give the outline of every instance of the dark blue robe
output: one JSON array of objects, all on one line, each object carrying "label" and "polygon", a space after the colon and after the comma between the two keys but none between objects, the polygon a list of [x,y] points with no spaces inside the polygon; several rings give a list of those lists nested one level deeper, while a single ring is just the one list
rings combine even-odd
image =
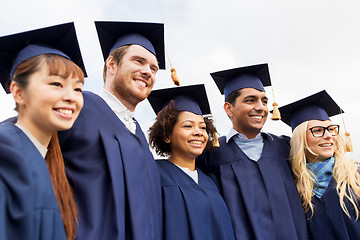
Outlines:
[{"label": "dark blue robe", "polygon": [[198,166],[206,172],[210,171],[216,175],[220,183],[220,187],[221,191],[230,213],[235,233],[235,238],[239,240],[249,239],[268,240],[276,239],[283,240],[307,239],[307,233],[305,216],[298,193],[296,188],[288,162],[289,150],[289,138],[263,134],[264,142],[263,151],[260,158],[257,162],[250,160],[232,139],[226,144],[225,137],[220,137],[220,147],[209,152],[205,152],[197,161]]},{"label": "dark blue robe", "polygon": [[178,167],[167,160],[156,160],[159,169],[161,178],[164,219],[164,240],[230,240],[234,239],[234,234],[228,210],[213,179],[205,175],[202,171],[198,169],[198,184]]},{"label": "dark blue robe", "polygon": [[1,123],[0,126],[0,239],[43,240],[65,240],[66,236],[62,219],[58,204],[54,193],[50,176],[45,160],[29,138],[17,127],[11,123]]},{"label": "dark blue robe", "polygon": [[130,132],[106,103],[97,95],[90,92],[84,92],[84,106],[72,129],[58,134],[64,158],[69,170],[68,177],[76,196],[79,214],[79,222],[77,239],[82,240],[120,239],[145,240],[161,240],[162,227],[161,190],[159,173],[145,137],[137,122],[136,136]]},{"label": "dark blue robe", "polygon": [[356,215],[352,204],[346,199],[344,199],[347,209],[351,217],[351,219],[344,213],[340,205],[339,198],[336,189],[336,183],[334,179],[332,179],[321,199],[315,196],[312,198],[312,202],[314,205],[314,214],[312,218],[310,209],[306,214],[308,221],[308,225],[311,237],[310,239],[321,240],[325,239],[328,240],[356,240],[360,239],[360,220],[355,221],[356,219]]}]

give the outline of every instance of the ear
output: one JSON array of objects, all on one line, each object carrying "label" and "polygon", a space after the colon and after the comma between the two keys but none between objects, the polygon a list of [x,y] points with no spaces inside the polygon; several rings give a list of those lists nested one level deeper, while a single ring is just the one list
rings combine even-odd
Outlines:
[{"label": "ear", "polygon": [[164,140],[164,142],[169,144],[171,141],[169,137],[166,137]]},{"label": "ear", "polygon": [[227,102],[225,102],[224,105],[224,109],[227,115],[231,118],[232,118],[233,114],[233,105],[231,103]]},{"label": "ear", "polygon": [[107,71],[113,75],[116,73],[117,65],[116,61],[114,60],[113,56],[109,56],[106,61],[106,63]]},{"label": "ear", "polygon": [[21,88],[20,88],[18,84],[14,82],[12,82],[10,86],[10,90],[14,98],[15,102],[19,105],[24,105],[25,103],[24,94],[24,90]]}]

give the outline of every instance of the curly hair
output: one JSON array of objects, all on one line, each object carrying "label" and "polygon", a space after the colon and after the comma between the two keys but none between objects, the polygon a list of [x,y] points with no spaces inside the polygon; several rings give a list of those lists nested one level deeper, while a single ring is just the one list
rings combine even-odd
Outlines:
[{"label": "curly hair", "polygon": [[[165,139],[169,138],[177,121],[178,121],[179,115],[182,111],[178,108],[174,106],[174,102],[173,100],[158,113],[154,124],[150,127],[148,132],[149,134],[149,144],[155,151],[159,156],[170,157],[171,153],[170,143],[166,143]],[[206,131],[209,136],[209,139],[206,147],[207,149],[213,147],[213,139],[216,138],[217,131],[213,123],[213,120],[209,117],[203,117],[206,125]]]}]

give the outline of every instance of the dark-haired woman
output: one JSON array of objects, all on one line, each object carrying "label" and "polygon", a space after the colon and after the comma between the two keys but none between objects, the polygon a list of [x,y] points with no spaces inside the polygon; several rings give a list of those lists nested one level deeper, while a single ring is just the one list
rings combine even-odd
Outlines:
[{"label": "dark-haired woman", "polygon": [[[149,140],[150,144],[156,151],[158,155],[170,157],[166,160],[157,160],[157,164],[160,172],[162,188],[163,209],[164,219],[164,239],[167,240],[205,239],[210,240],[229,240],[234,239],[234,235],[230,218],[227,208],[219,192],[214,180],[195,167],[195,158],[201,154],[207,145],[211,146],[215,137],[216,131],[211,119],[204,117],[198,102],[189,96],[176,96],[176,88],[171,95],[175,97],[172,101],[157,114],[156,122],[152,126],[149,131],[150,136]],[[151,94],[149,99],[151,103]]]},{"label": "dark-haired woman", "polygon": [[[66,177],[64,164],[57,137],[57,131],[71,128],[83,105],[82,90],[84,79],[84,72],[66,54],[59,50],[49,46],[32,44],[18,50],[14,63],[9,64],[11,84],[9,88],[15,100],[18,113],[15,124],[10,122],[4,122],[0,124],[0,239],[53,239],[57,240],[74,239],[76,234],[77,209],[71,189]],[[0,38],[0,42],[10,38],[30,42],[34,37],[34,30],[31,34],[25,33]],[[36,30],[36,33],[44,37],[62,29],[56,27]],[[73,29],[73,24],[69,24],[68,28]],[[14,42],[18,48],[21,44]],[[73,44],[68,42],[67,47]],[[5,82],[5,78],[0,81]]]}]

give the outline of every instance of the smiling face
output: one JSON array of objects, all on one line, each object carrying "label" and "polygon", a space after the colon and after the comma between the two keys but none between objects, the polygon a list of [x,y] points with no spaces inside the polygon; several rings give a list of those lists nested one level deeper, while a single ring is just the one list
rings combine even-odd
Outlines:
[{"label": "smiling face", "polygon": [[206,124],[202,116],[186,111],[182,111],[179,115],[178,119],[171,133],[170,137],[171,159],[180,159],[183,161],[189,160],[191,161],[195,161],[195,158],[201,154],[205,148],[208,140],[208,135],[206,131]]},{"label": "smiling face", "polygon": [[240,133],[244,134],[250,139],[255,137],[259,133],[266,121],[268,113],[268,109],[267,104],[268,100],[266,96],[266,93],[252,88],[245,88],[240,90],[241,91],[240,96],[237,97],[234,105],[227,102],[224,104],[224,108],[227,114],[230,118],[232,122],[234,129]]},{"label": "smiling face", "polygon": [[[327,127],[333,124],[330,120],[323,121],[317,120],[310,120],[307,125],[306,138],[307,144],[311,152],[309,151],[306,152],[306,157],[308,162],[315,162],[324,161],[330,157],[334,155],[335,149],[335,143],[337,139],[337,136],[332,136],[326,129],[324,135],[321,137],[314,137],[310,130],[310,128],[317,126],[323,127]],[[314,154],[310,153],[313,152]]]},{"label": "smiling face", "polygon": [[24,127],[29,131],[41,142],[42,136],[50,136],[56,131],[66,130],[71,128],[79,113],[83,105],[82,89],[83,85],[83,80],[78,78],[72,77],[72,75],[65,79],[63,76],[57,75],[49,75],[47,64],[43,64],[39,70],[29,76],[27,86],[24,88],[20,88],[18,84],[14,82],[12,83],[11,88],[15,100],[18,105],[19,112],[18,123]]},{"label": "smiling face", "polygon": [[130,45],[118,66],[111,57],[108,58],[107,63],[108,70],[113,76],[111,81],[106,80],[108,86],[107,90],[120,100],[129,110],[133,111],[138,103],[142,101],[148,97],[155,83],[155,75],[159,69],[156,56],[154,55],[143,47],[138,45]]}]

